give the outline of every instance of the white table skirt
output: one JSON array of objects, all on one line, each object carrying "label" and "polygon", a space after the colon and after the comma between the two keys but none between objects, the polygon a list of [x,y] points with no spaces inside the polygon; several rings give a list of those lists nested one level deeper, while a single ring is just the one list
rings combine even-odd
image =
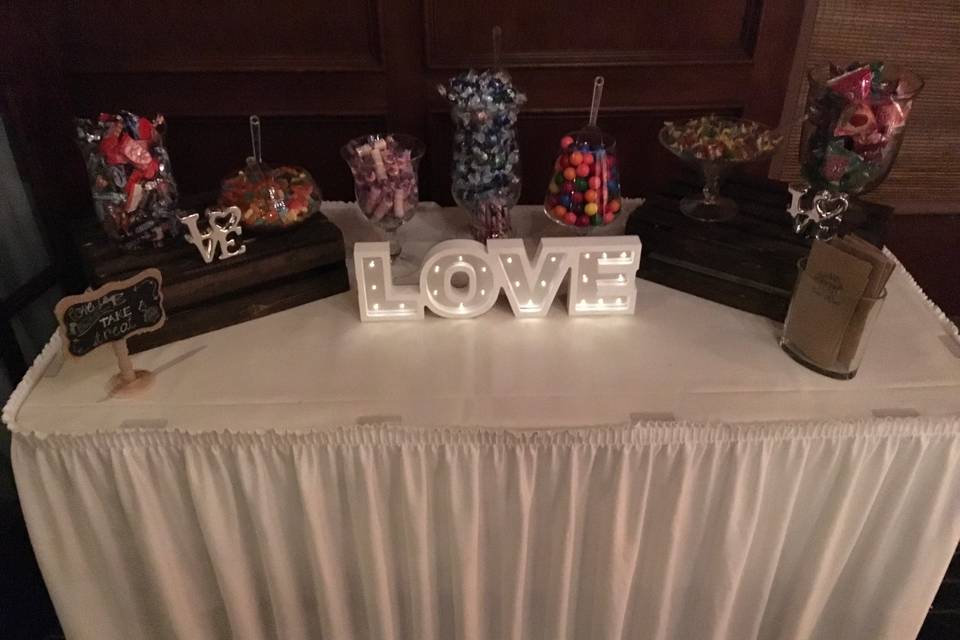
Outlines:
[{"label": "white table skirt", "polygon": [[[540,321],[516,321],[500,308],[478,320],[360,325],[353,292],[133,356],[137,367],[161,369],[155,388],[138,399],[105,398],[102,386],[114,366],[107,352],[57,366],[54,339],[3,412],[13,432],[14,469],[34,548],[69,638],[480,638],[865,638],[909,639],[916,634],[960,536],[960,361],[952,351],[955,329],[926,301],[906,272],[896,274],[861,374],[851,382],[828,381],[802,369],[777,350],[773,323],[641,281],[636,317],[601,321],[567,318],[561,310]],[[413,221],[428,230],[457,217],[435,209]]]}]

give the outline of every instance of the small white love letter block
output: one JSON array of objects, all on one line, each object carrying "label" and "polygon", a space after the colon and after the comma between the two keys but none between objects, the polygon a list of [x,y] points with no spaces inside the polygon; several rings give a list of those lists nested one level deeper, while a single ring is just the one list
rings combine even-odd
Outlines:
[{"label": "small white love letter block", "polygon": [[636,298],[636,272],[640,262],[641,242],[635,235],[595,238],[544,238],[533,260],[529,258],[522,239],[490,240],[486,245],[470,240],[451,240],[440,243],[429,251],[421,268],[419,285],[396,286],[392,284],[388,242],[356,243],[354,252],[360,314],[363,321],[413,320],[424,318],[424,306],[444,318],[474,318],[490,310],[504,290],[515,316],[521,318],[546,316],[566,275],[570,274],[567,299],[568,314],[576,316],[630,315],[634,313]]},{"label": "small white love letter block", "polygon": [[[186,241],[195,245],[205,263],[211,263],[219,246],[221,260],[236,256],[244,253],[247,249],[239,237],[242,233],[242,229],[239,224],[241,213],[239,207],[233,206],[222,211],[216,210],[210,210],[206,212],[208,227],[207,232],[201,232],[198,227],[199,213],[193,213],[180,218],[181,222],[186,226],[189,232]],[[226,220],[225,224],[221,224],[222,220]],[[236,234],[236,238],[229,235]]]}]

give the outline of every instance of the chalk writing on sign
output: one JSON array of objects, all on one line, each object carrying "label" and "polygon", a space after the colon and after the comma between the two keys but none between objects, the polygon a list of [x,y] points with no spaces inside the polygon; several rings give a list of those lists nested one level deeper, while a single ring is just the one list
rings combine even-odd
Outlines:
[{"label": "chalk writing on sign", "polygon": [[125,339],[130,336],[159,328],[165,320],[161,288],[162,279],[158,269],[148,269],[126,280],[110,283],[98,289],[74,296],[65,297],[58,304],[55,310],[63,335],[66,339],[68,352],[75,356],[81,356],[107,343]]}]

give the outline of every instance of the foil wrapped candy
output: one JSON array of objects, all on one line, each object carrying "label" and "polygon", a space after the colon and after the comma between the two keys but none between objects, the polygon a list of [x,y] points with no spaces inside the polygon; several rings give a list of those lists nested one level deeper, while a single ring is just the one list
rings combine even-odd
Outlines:
[{"label": "foil wrapped candy", "polygon": [[171,171],[169,157],[162,140],[163,117],[159,115],[152,120],[122,110],[119,114],[102,113],[95,119],[80,119],[76,121],[78,143],[83,153],[96,212],[99,220],[107,235],[127,250],[151,246],[158,247],[181,232],[176,214],[177,188]]},{"label": "foil wrapped candy", "polygon": [[456,202],[473,214],[473,231],[475,239],[482,242],[489,238],[509,237],[513,234],[508,211],[518,200],[521,187],[519,146],[516,127],[519,109],[526,101],[526,96],[515,88],[508,73],[500,69],[480,71],[470,70],[449,79],[448,83],[437,87],[438,93],[449,102],[455,128],[452,179],[452,194]]}]

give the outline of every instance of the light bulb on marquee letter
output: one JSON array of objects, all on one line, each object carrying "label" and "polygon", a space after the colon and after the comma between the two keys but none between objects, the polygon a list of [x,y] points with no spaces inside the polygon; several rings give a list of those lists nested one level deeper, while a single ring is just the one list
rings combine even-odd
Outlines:
[{"label": "light bulb on marquee letter", "polygon": [[[472,318],[483,314],[490,310],[496,302],[500,287],[496,266],[488,256],[484,245],[471,240],[449,240],[441,243],[432,248],[424,260],[420,276],[420,292],[427,306],[438,315],[449,318]],[[453,279],[458,272],[467,278],[467,286],[459,288],[454,286]]]},{"label": "light bulb on marquee letter", "polygon": [[424,315],[423,306],[416,286],[394,286],[392,280],[389,245],[386,241],[355,244],[354,260],[361,320],[366,321],[391,320],[389,321],[423,319]]},{"label": "light bulb on marquee letter", "polygon": [[532,264],[528,258],[524,242],[518,239],[492,239],[487,241],[487,248],[492,258],[497,259],[502,283],[514,314],[519,317],[542,317],[547,315],[569,265],[567,252],[561,247],[555,247],[551,250],[550,239],[543,239]]},{"label": "light bulb on marquee letter", "polygon": [[636,294],[636,273],[639,266],[641,245],[639,238],[627,236],[620,237],[592,238],[589,247],[577,247],[578,253],[572,256],[571,275],[568,296],[568,313],[573,316],[604,315],[633,315],[635,306]]}]

